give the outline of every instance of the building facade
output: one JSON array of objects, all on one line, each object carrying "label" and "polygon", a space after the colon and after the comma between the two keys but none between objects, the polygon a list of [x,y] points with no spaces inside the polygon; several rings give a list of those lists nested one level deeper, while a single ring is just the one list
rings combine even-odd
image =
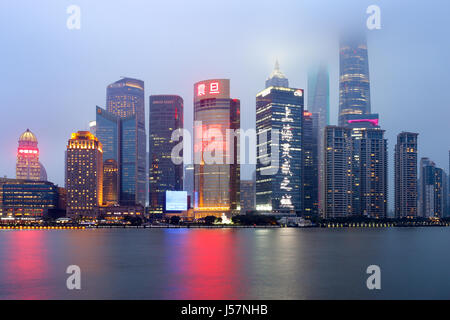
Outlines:
[{"label": "building facade", "polygon": [[372,127],[370,122],[364,125],[360,124],[356,127],[352,128],[348,126],[342,127],[328,126],[325,131],[325,191],[325,218],[336,218],[354,216],[363,216],[373,218],[382,219],[387,217],[388,166],[387,147],[387,141],[384,137],[384,131],[377,126]]},{"label": "building facade", "polygon": [[383,219],[387,217],[388,185],[388,164],[387,141],[384,137],[385,131],[378,128],[367,128],[363,129],[353,129],[352,133],[353,147],[353,193],[354,197],[353,206],[353,215],[361,215],[372,218]]},{"label": "building facade", "polygon": [[256,185],[255,180],[251,179],[253,180],[241,180],[240,183],[240,200],[241,214],[246,214],[255,210],[256,206]]},{"label": "building facade", "polygon": [[353,169],[352,162],[353,156],[352,129],[346,127],[328,126],[325,128],[324,141],[324,217],[328,219],[332,218],[347,217],[353,215],[353,198],[352,193],[353,177],[352,173]]},{"label": "building facade", "polygon": [[[146,159],[145,107],[144,82],[140,80],[129,78],[124,78],[109,85],[107,88],[106,111],[113,115],[119,119],[118,129],[119,137],[113,132],[109,139],[113,140],[118,139],[117,143],[118,161],[119,183],[118,192],[119,203],[123,205],[132,205],[139,204],[145,206],[147,194],[146,187],[147,182]],[[97,116],[97,134],[102,143],[106,142],[104,133],[101,133],[102,129]]]},{"label": "building facade", "polygon": [[395,147],[395,214],[396,218],[416,218],[418,215],[418,192],[417,188],[418,178],[417,170],[418,162],[418,133],[402,132],[397,137],[397,143]]},{"label": "building facade", "polygon": [[180,96],[172,95],[151,95],[149,103],[150,107],[149,118],[149,198],[150,214],[160,214],[165,212],[165,195],[166,191],[183,191],[183,155],[182,151],[175,159],[172,159],[172,149],[182,141],[172,141],[172,135],[175,131],[184,127],[183,116],[183,100]]},{"label": "building facade", "polygon": [[58,194],[58,187],[50,182],[19,179],[14,179],[0,178],[0,216],[4,219],[15,219],[30,220],[39,219],[45,216],[49,210],[58,208],[59,195]]},{"label": "building facade", "polygon": [[435,163],[428,158],[422,158],[420,162],[419,196],[419,216],[425,218],[440,218],[444,217],[445,199],[445,183],[444,185],[445,174],[443,169],[436,167]]},{"label": "building facade", "polygon": [[102,145],[96,137],[87,131],[81,131],[72,134],[67,146],[66,167],[67,209],[67,215],[72,218],[96,217],[98,213],[98,209],[103,203],[103,154]]},{"label": "building facade", "polygon": [[304,91],[300,89],[270,86],[256,95],[257,162],[256,169],[256,210],[261,213],[267,213],[281,215],[301,215],[303,211],[302,194],[302,164],[303,160],[302,147],[302,134],[304,103]]},{"label": "building facade", "polygon": [[347,121],[351,119],[350,115],[362,115],[371,113],[370,84],[368,54],[368,50],[365,37],[361,36],[350,37],[342,38],[340,45],[340,75],[339,88],[340,92],[339,107],[339,126],[346,126]]},{"label": "building facade", "polygon": [[318,143],[319,133],[319,127],[318,122],[319,118],[319,114],[314,114],[305,110],[303,120],[303,166],[302,170],[303,174],[303,190],[302,188],[303,216],[308,217],[317,216],[319,213],[319,147]]},{"label": "building facade", "polygon": [[240,183],[239,144],[239,135],[236,131],[240,129],[240,100],[230,98],[230,81],[226,79],[215,79],[198,82],[194,86],[194,207],[195,217],[200,218],[212,215],[220,217],[224,214],[229,215],[237,213],[240,205]]}]

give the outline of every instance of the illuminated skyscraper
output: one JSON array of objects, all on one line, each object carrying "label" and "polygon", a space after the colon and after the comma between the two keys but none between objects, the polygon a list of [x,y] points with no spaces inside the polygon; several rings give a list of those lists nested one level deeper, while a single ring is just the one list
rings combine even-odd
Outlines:
[{"label": "illuminated skyscraper", "polygon": [[104,162],[103,167],[104,172],[103,175],[103,190],[104,202],[109,205],[119,204],[120,194],[120,176],[119,172],[120,166],[120,160],[121,122],[120,118],[97,106],[96,109],[96,136],[102,144]]},{"label": "illuminated skyscraper", "polygon": [[240,128],[240,101],[236,99],[230,99],[230,81],[226,79],[215,79],[198,82],[194,86],[194,205],[194,210],[196,218],[214,215],[219,217],[223,214],[230,215],[238,212],[240,205],[239,195],[240,191],[240,166],[238,162],[238,146],[239,136],[228,140],[231,144],[227,146],[227,134],[233,133]]},{"label": "illuminated skyscraper", "polygon": [[339,120],[339,126],[346,126],[348,120],[353,119],[352,115],[360,116],[372,113],[371,112],[370,86],[368,55],[368,51],[365,37],[348,37],[341,40],[340,49],[340,83]]},{"label": "illuminated skyscraper", "polygon": [[428,158],[422,158],[420,162],[419,198],[419,216],[426,218],[439,218],[443,217],[445,204],[445,188],[444,184],[445,174],[441,168],[436,167],[435,163]]},{"label": "illuminated skyscraper", "polygon": [[262,213],[270,213],[286,215],[299,215],[303,212],[302,195],[302,156],[302,134],[304,103],[304,90],[282,87],[269,87],[257,94],[256,99],[257,160],[256,171],[256,210]]},{"label": "illuminated skyscraper", "polygon": [[352,175],[352,152],[353,152],[351,136],[352,132],[351,128],[332,126],[325,127],[324,144],[324,218],[330,218],[345,217],[353,214],[353,207],[352,186],[353,182]]},{"label": "illuminated skyscraper", "polygon": [[67,146],[66,164],[67,212],[68,216],[73,218],[84,217],[96,217],[98,212],[98,207],[103,204],[103,154],[102,145],[94,135],[87,131],[80,131],[72,134]]},{"label": "illuminated skyscraper", "polygon": [[397,218],[404,218],[406,217],[413,218],[417,217],[418,212],[417,208],[418,200],[418,192],[417,183],[418,179],[417,170],[417,166],[418,142],[417,144],[418,133],[402,132],[397,137],[397,143],[395,149],[395,214]]},{"label": "illuminated skyscraper", "polygon": [[[16,179],[22,179],[38,181],[41,180],[41,167],[43,168],[39,161],[39,153],[38,142],[36,137],[28,128],[20,137],[18,142],[19,144],[17,153],[16,170]],[[45,173],[45,169],[43,169],[43,173]]]},{"label": "illuminated skyscraper", "polygon": [[[150,95],[149,134],[149,202],[151,214],[162,214],[165,210],[165,197],[166,191],[183,191],[183,158],[172,159],[171,155],[172,149],[182,141],[172,141],[172,133],[176,130],[183,129],[183,100],[180,96],[174,95]],[[181,161],[176,165],[173,160]]]},{"label": "illuminated skyscraper", "polygon": [[369,127],[365,128],[355,128],[352,130],[353,152],[353,181],[352,188],[353,200],[352,204],[353,214],[379,219],[386,218],[387,214],[387,198],[388,184],[387,171],[388,173],[387,141],[384,137],[384,131],[377,127]]},{"label": "illuminated skyscraper", "polygon": [[387,141],[384,137],[384,131],[369,121],[352,128],[348,126],[344,127],[328,126],[325,131],[325,142],[324,149],[325,155],[324,186],[325,218],[332,218],[350,216],[364,216],[374,218],[385,218],[387,214]]},{"label": "illuminated skyscraper", "polygon": [[[145,111],[144,82],[140,80],[128,78],[124,78],[111,84],[107,88],[107,99],[106,103],[108,112],[116,117],[120,118],[118,146],[119,162],[119,202],[124,205],[132,205],[136,204],[145,205],[146,199],[146,145],[145,122]],[[102,133],[101,125],[97,120],[97,134],[101,142],[105,139]],[[109,138],[114,140],[117,136]]]}]

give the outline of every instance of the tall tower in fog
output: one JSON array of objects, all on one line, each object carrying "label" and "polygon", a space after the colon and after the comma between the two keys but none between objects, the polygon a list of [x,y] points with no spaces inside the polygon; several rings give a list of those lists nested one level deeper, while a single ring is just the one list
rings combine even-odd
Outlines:
[{"label": "tall tower in fog", "polygon": [[330,124],[329,116],[330,117],[329,77],[328,67],[322,64],[318,67],[310,70],[308,74],[308,102],[307,109],[316,117],[315,121],[317,125],[316,131],[317,137],[316,136],[318,147],[318,167],[319,183],[318,187],[319,193],[319,211],[323,213],[324,207],[324,201],[323,203],[324,195],[323,181],[324,173],[324,155],[323,151],[324,139],[324,131],[326,126]]},{"label": "tall tower in fog", "polygon": [[349,36],[341,39],[340,48],[340,73],[339,88],[340,92],[339,109],[339,126],[347,125],[348,121],[360,117],[371,113],[370,86],[368,52],[365,36]]},{"label": "tall tower in fog", "polygon": [[277,60],[273,71],[269,77],[266,81],[266,88],[271,87],[284,87],[288,88],[289,86],[289,82],[285,75],[281,72],[279,64]]}]

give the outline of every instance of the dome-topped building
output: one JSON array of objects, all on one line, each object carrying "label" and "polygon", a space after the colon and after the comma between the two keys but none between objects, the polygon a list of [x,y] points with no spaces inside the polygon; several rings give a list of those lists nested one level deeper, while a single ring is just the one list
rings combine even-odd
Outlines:
[{"label": "dome-topped building", "polygon": [[36,143],[37,146],[37,139],[35,135],[28,129],[20,136],[19,141],[19,145],[21,141],[22,142],[27,142]]},{"label": "dome-topped building", "polygon": [[[41,173],[43,167],[39,161],[39,155],[38,142],[36,137],[28,128],[20,137],[18,143],[18,148],[16,166],[16,179],[22,179],[38,181],[42,180],[43,175]],[[45,172],[45,168],[43,171]]]}]

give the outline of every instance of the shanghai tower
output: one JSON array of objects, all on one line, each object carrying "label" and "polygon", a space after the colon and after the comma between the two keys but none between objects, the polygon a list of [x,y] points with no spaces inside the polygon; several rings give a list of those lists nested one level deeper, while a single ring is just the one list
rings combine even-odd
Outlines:
[{"label": "shanghai tower", "polygon": [[340,91],[339,108],[339,125],[343,126],[347,125],[348,121],[360,118],[363,115],[371,114],[370,87],[368,55],[366,40],[364,36],[354,36],[341,39],[340,48],[340,76],[339,87]]}]

